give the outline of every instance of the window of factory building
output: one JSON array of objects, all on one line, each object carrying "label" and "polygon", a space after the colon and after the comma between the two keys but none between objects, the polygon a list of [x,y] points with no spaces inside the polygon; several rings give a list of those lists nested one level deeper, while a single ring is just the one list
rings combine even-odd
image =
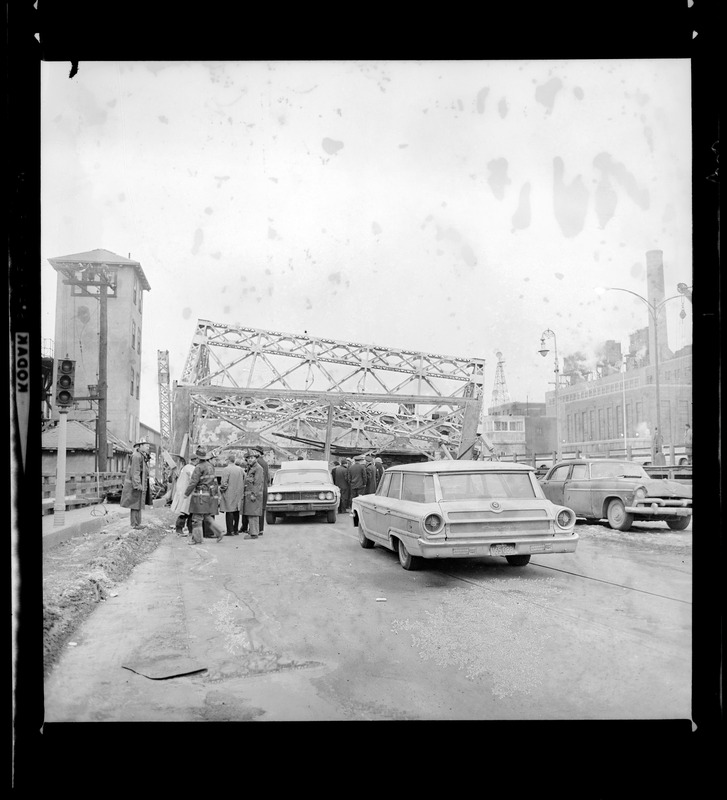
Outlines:
[{"label": "window of factory building", "polygon": [[138,306],[139,312],[141,315],[142,309],[142,304],[143,292],[141,289],[139,292],[139,299]]},{"label": "window of factory building", "polygon": [[508,421],[500,421],[496,420],[494,423],[494,431],[508,431]]},{"label": "window of factory building", "polygon": [[137,352],[140,356],[141,350],[141,328],[139,327],[137,334]]},{"label": "window of factory building", "polygon": [[139,399],[140,389],[140,373],[138,373],[136,382],[136,386],[135,395],[136,399]]},{"label": "window of factory building", "polygon": [[131,379],[130,386],[130,393],[133,397],[134,391],[134,370],[135,369],[131,368],[130,375]]},{"label": "window of factory building", "polygon": [[593,440],[593,439],[597,438],[596,433],[595,413],[592,409],[589,413],[589,439]]},{"label": "window of factory building", "polygon": [[627,402],[626,407],[626,429],[627,427],[626,435],[629,436],[633,430],[634,426],[632,412],[632,404]]},{"label": "window of factory building", "polygon": [[138,278],[135,273],[134,275],[133,286],[133,292],[132,294],[133,302],[136,306],[137,301],[138,283]]},{"label": "window of factory building", "polygon": [[136,346],[136,327],[134,322],[132,319],[131,326],[131,349],[134,350]]},{"label": "window of factory building", "polygon": [[520,432],[524,431],[524,421],[520,420],[510,421],[509,426],[509,431],[520,431]]},{"label": "window of factory building", "polygon": [[616,433],[617,437],[622,437],[625,433],[623,430],[623,411],[621,405],[616,405],[616,415],[615,419],[616,427]]},{"label": "window of factory building", "polygon": [[610,439],[614,438],[613,419],[613,408],[609,406],[606,410],[606,438]]},{"label": "window of factory building", "polygon": [[605,420],[604,413],[604,409],[600,408],[598,411],[598,439],[602,439],[606,438]]}]

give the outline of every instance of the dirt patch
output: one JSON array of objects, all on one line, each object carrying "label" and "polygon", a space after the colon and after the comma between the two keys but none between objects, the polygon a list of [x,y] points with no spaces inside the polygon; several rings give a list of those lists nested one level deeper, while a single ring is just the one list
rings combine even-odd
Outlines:
[{"label": "dirt patch", "polygon": [[80,625],[98,605],[113,593],[114,587],[125,580],[137,565],[147,559],[167,535],[175,535],[171,528],[177,515],[166,508],[146,511],[144,516],[145,530],[131,530],[127,519],[111,523],[100,532],[77,536],[50,549],[43,555],[43,612],[44,674],[48,674]]}]

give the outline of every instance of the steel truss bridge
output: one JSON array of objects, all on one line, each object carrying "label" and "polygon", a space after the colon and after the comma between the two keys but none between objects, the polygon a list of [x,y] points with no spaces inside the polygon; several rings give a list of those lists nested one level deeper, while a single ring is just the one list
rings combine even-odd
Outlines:
[{"label": "steel truss bridge", "polygon": [[[175,452],[182,452],[189,442],[200,442],[230,449],[255,440],[284,451],[290,447],[318,448],[326,453],[373,452],[472,458],[483,401],[484,359],[448,356],[314,337],[198,320],[181,379],[174,384],[172,445]],[[237,435],[224,442],[214,441],[214,426],[226,421]]]}]

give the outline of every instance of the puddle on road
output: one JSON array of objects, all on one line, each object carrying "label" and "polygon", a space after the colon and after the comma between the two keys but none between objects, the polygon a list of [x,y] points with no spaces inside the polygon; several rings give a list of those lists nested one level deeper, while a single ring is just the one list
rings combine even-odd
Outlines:
[{"label": "puddle on road", "polygon": [[469,680],[489,680],[492,684],[492,693],[501,698],[519,693],[531,694],[541,686],[543,679],[542,659],[550,636],[547,632],[551,618],[549,610],[532,603],[532,599],[560,593],[553,577],[535,581],[516,578],[497,584],[497,592],[484,592],[478,588],[449,590],[444,594],[441,606],[434,611],[425,611],[426,619],[420,621],[394,620],[392,624],[394,633],[405,632],[411,634],[412,642],[422,660],[431,660],[443,667],[453,666],[463,671]]}]

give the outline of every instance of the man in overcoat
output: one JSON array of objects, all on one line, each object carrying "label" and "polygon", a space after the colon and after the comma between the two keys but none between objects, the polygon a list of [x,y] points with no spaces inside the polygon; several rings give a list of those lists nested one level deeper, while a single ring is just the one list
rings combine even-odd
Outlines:
[{"label": "man in overcoat", "polygon": [[264,529],[266,508],[267,506],[269,475],[269,465],[260,451],[257,451],[257,464],[263,469],[264,477],[263,496],[262,511],[259,520],[259,532],[262,536]]},{"label": "man in overcoat", "polygon": [[148,469],[145,456],[150,448],[148,442],[143,438],[133,444],[133,452],[125,476],[119,506],[130,509],[130,524],[133,529],[140,529],[145,527],[142,523],[142,512],[147,499],[147,493],[149,485],[148,478]]},{"label": "man in overcoat", "polygon": [[370,454],[366,456],[366,462],[367,480],[366,493],[371,494],[375,492],[376,486],[376,475],[373,457]]},{"label": "man in overcoat", "polygon": [[244,470],[235,463],[236,459],[234,454],[228,454],[227,463],[222,472],[220,487],[221,496],[219,510],[225,513],[226,536],[239,535],[240,512],[243,504]]},{"label": "man in overcoat", "polygon": [[344,513],[348,510],[350,489],[350,479],[348,470],[336,460],[332,472],[332,478],[334,483],[340,490],[340,496],[339,513]]},{"label": "man in overcoat", "polygon": [[359,455],[354,458],[354,462],[349,469],[351,497],[352,499],[356,497],[367,493],[367,485],[368,479],[367,470],[365,465],[363,456]]},{"label": "man in overcoat", "polygon": [[218,486],[214,468],[209,462],[211,457],[204,448],[198,447],[195,454],[200,461],[195,468],[189,483],[185,491],[185,496],[191,496],[190,505],[190,511],[192,515],[192,541],[188,544],[193,545],[201,544],[203,539],[203,531],[205,524],[212,530],[218,543],[224,535],[224,531],[215,524],[214,517],[218,508]]},{"label": "man in overcoat", "polygon": [[187,536],[184,530],[186,524],[187,531],[191,534],[192,530],[192,516],[190,513],[190,496],[185,495],[186,488],[188,486],[198,461],[197,456],[192,456],[189,464],[186,464],[182,467],[176,482],[174,496],[172,500],[171,509],[179,514],[175,523],[175,529],[177,534],[181,536]]},{"label": "man in overcoat", "polygon": [[247,471],[244,482],[244,497],[243,512],[248,521],[248,532],[244,538],[254,540],[258,539],[260,531],[259,523],[263,508],[263,498],[265,477],[263,469],[257,462],[257,451],[249,451],[246,458],[247,466]]},{"label": "man in overcoat", "polygon": [[377,488],[385,470],[382,459],[380,457],[376,457],[374,460],[375,471],[376,475],[375,481]]}]

